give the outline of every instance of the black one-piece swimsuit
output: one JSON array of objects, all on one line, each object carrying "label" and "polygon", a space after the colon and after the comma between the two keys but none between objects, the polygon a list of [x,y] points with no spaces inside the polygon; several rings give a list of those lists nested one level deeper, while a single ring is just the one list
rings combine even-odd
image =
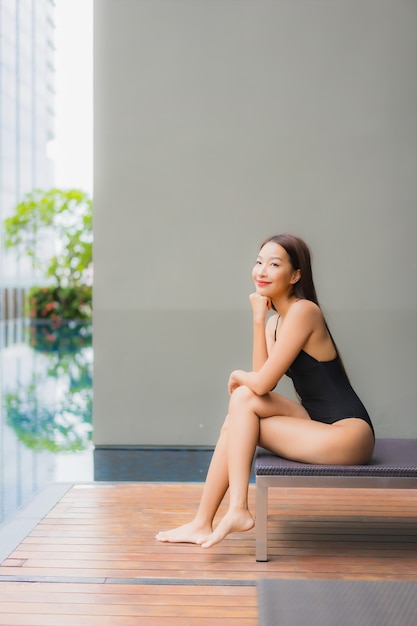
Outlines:
[{"label": "black one-piece swimsuit", "polygon": [[351,386],[338,355],[332,361],[319,361],[302,350],[298,355],[286,373],[293,381],[294,386],[303,406],[313,420],[330,424],[344,419],[353,417],[361,419],[368,423],[374,433],[372,422],[363,404]]}]

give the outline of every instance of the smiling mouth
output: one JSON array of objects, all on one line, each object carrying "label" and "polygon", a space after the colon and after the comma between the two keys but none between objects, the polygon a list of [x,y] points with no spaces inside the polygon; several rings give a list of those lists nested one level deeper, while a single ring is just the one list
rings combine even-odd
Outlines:
[{"label": "smiling mouth", "polygon": [[263,286],[269,285],[269,283],[265,281],[256,281],[258,286],[262,287]]}]

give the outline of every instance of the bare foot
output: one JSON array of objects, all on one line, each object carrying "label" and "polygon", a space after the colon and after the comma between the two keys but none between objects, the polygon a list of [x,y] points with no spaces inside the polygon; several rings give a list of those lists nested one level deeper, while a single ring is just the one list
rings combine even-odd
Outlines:
[{"label": "bare foot", "polygon": [[168,531],[160,532],[156,535],[156,539],[161,542],[178,543],[189,543],[200,544],[205,541],[212,532],[212,527],[210,524],[203,526],[194,521]]},{"label": "bare foot", "polygon": [[254,520],[249,511],[247,510],[243,510],[239,511],[228,511],[217,527],[205,541],[200,544],[204,548],[208,548],[220,542],[229,534],[235,532],[242,532],[250,530],[254,525]]}]

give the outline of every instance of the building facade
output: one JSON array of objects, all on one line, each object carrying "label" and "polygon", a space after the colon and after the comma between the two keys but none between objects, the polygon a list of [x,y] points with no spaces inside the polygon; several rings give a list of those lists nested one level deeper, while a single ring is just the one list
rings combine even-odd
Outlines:
[{"label": "building facade", "polygon": [[[241,0],[132,2],[128,0],[95,0],[94,13],[94,438],[96,459],[111,449],[136,448],[144,456],[152,446],[159,460],[162,448],[193,448],[214,445],[228,407],[227,380],[232,369],[251,369],[252,325],[248,296],[254,288],[250,275],[262,239],[278,232],[291,232],[304,238],[312,248],[314,273],[319,297],[353,384],[372,417],[378,437],[416,437],[416,343],[416,98],[417,4],[406,0],[363,0],[359,2]],[[288,378],[278,384],[285,396],[293,391]]]},{"label": "building facade", "polygon": [[48,155],[48,144],[54,137],[54,0],[0,0],[0,319],[22,316],[23,290],[33,282],[33,271],[28,259],[18,258],[13,251],[5,251],[2,245],[4,219],[11,214],[15,205],[29,192],[35,188],[47,188],[53,185],[53,164]]}]

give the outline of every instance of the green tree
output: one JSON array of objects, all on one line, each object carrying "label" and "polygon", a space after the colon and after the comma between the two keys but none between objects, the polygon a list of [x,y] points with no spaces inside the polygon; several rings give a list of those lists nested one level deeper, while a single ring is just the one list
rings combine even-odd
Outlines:
[{"label": "green tree", "polygon": [[92,201],[85,192],[77,189],[63,190],[54,188],[46,191],[37,189],[25,195],[23,199],[15,208],[13,215],[5,219],[5,248],[15,248],[19,258],[25,256],[31,258],[33,268],[44,272],[46,285],[32,287],[27,294],[27,307],[30,318],[51,322],[58,328],[64,319],[91,319],[92,297],[91,284],[88,284],[92,261]]},{"label": "green tree", "polygon": [[63,190],[55,188],[46,191],[37,189],[25,195],[23,199],[15,208],[14,214],[5,220],[5,247],[15,248],[19,256],[25,255],[31,258],[33,267],[40,270],[57,285],[64,287],[72,287],[85,283],[87,271],[92,261],[92,201],[85,192],[77,189]]}]

